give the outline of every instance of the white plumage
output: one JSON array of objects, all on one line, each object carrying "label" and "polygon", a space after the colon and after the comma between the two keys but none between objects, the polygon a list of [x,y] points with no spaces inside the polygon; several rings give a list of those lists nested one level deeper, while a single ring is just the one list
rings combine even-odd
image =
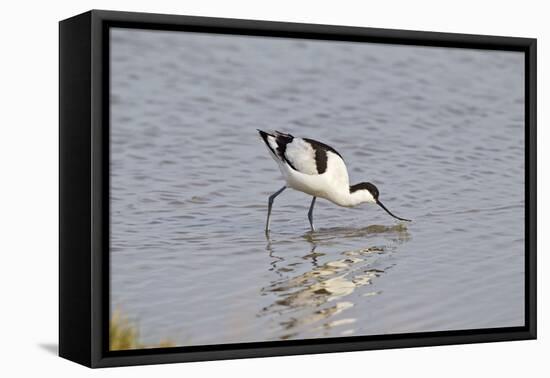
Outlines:
[{"label": "white plumage", "polygon": [[379,200],[377,187],[370,183],[361,183],[350,187],[348,172],[344,161],[340,154],[330,146],[312,139],[295,137],[289,134],[279,132],[269,133],[258,130],[272,157],[276,161],[287,184],[269,198],[268,216],[266,226],[266,231],[268,233],[271,209],[274,198],[282,192],[287,186],[313,196],[312,202],[308,214],[311,228],[313,232],[312,212],[316,197],[324,198],[340,206],[347,207],[352,207],[362,203],[376,203],[394,217],[401,220],[408,220],[394,216]]},{"label": "white plumage", "polygon": [[294,138],[291,142],[287,144],[286,149],[286,155],[290,162],[299,172],[310,175],[317,175],[318,173],[317,168],[315,162],[315,151],[310,143],[308,143],[301,138]]}]

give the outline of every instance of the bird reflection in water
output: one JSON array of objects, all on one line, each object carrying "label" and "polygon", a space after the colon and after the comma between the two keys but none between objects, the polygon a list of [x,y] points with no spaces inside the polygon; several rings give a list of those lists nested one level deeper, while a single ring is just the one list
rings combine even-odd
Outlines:
[{"label": "bird reflection in water", "polygon": [[[279,256],[276,252],[278,242],[268,237],[267,250],[271,259],[270,270],[277,276],[268,285],[262,288],[262,295],[273,296],[273,302],[261,310],[257,316],[273,316],[276,320],[273,339],[290,339],[298,337],[310,337],[348,335],[356,333],[353,327],[356,319],[351,316],[346,317],[344,312],[366,297],[381,294],[374,290],[367,290],[367,286],[394,265],[391,256],[398,246],[411,238],[405,225],[399,224],[394,226],[375,225],[364,228],[332,228],[313,233],[308,233],[302,236],[310,245],[309,251],[304,256]],[[349,242],[359,238],[364,240],[364,247],[347,249],[342,252],[328,252],[343,241]],[[309,266],[304,269],[304,261],[309,262]]]}]

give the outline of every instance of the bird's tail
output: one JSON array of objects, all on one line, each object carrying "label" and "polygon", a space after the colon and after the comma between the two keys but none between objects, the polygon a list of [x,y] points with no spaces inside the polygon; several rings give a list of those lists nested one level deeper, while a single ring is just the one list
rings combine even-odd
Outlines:
[{"label": "bird's tail", "polygon": [[294,137],[292,135],[275,131],[273,134],[257,129],[264,142],[272,154],[277,158],[284,161],[284,156],[281,155],[284,154],[284,147],[293,140]]}]

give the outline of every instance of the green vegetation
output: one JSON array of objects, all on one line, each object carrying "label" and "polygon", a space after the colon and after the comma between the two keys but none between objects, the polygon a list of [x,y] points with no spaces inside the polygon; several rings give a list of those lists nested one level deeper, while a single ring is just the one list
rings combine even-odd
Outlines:
[{"label": "green vegetation", "polygon": [[110,350],[124,350],[133,349],[156,348],[173,347],[176,345],[170,340],[162,340],[156,345],[146,345],[139,341],[139,333],[137,327],[131,323],[129,319],[123,315],[117,310],[115,310],[112,315],[110,322],[109,332]]}]

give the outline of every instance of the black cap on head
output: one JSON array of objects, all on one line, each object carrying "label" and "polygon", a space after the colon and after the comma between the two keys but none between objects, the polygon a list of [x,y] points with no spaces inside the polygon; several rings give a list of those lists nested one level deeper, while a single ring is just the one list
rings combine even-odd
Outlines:
[{"label": "black cap on head", "polygon": [[379,192],[376,186],[373,184],[369,182],[364,182],[351,186],[350,187],[350,193],[352,193],[358,190],[368,190],[371,194],[375,200],[377,200],[379,196]]}]

